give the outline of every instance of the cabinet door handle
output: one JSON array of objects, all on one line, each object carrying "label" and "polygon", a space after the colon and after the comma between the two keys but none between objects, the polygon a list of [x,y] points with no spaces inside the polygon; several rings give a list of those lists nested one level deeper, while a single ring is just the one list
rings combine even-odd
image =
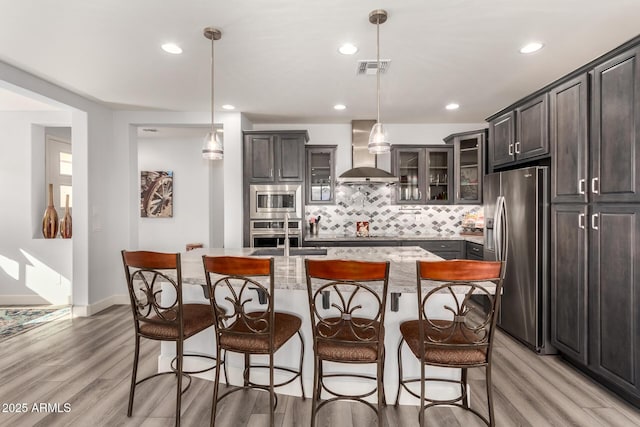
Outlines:
[{"label": "cabinet door handle", "polygon": [[278,177],[280,178],[282,176],[281,171],[281,169],[278,169]]},{"label": "cabinet door handle", "polygon": [[427,193],[428,200],[431,200],[431,190],[429,186],[428,191],[428,195]]},{"label": "cabinet door handle", "polygon": [[578,220],[578,224],[579,228],[584,229],[585,229],[585,224],[584,222],[585,218],[585,214],[583,213],[581,214],[579,214]]},{"label": "cabinet door handle", "polygon": [[520,154],[520,143],[521,145],[520,141],[519,141],[515,143],[515,152],[516,154]]},{"label": "cabinet door handle", "polygon": [[479,252],[479,248],[472,248],[472,251]]},{"label": "cabinet door handle", "polygon": [[[596,183],[600,182],[599,181],[599,178],[595,177],[596,178],[592,178],[591,183],[591,189],[592,193],[597,194],[599,193],[599,187],[598,189],[596,187]],[[599,186],[598,184],[598,188]]]},{"label": "cabinet door handle", "polygon": [[586,185],[585,179],[579,179],[578,182],[578,193],[581,194],[585,194],[585,183]]},{"label": "cabinet door handle", "polygon": [[270,168],[270,175],[268,176],[273,177],[273,168]]},{"label": "cabinet door handle", "polygon": [[421,190],[418,190],[418,199],[422,199],[422,194]]},{"label": "cabinet door handle", "polygon": [[591,219],[591,225],[592,229],[597,230],[599,230],[599,227],[597,223],[596,222],[598,219],[599,214],[592,214]]},{"label": "cabinet door handle", "polygon": [[509,144],[508,152],[510,156],[513,156],[514,155],[513,148],[514,144],[512,143]]}]

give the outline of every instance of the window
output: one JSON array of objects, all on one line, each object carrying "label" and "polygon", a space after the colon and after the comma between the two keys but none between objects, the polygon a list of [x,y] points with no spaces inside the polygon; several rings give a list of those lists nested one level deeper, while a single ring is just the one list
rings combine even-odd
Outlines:
[{"label": "window", "polygon": [[66,195],[69,195],[69,207],[72,208],[72,156],[71,143],[60,138],[49,135],[46,135],[46,172],[47,182],[44,184],[53,183],[54,201],[54,205],[58,208],[64,208],[66,200]]}]

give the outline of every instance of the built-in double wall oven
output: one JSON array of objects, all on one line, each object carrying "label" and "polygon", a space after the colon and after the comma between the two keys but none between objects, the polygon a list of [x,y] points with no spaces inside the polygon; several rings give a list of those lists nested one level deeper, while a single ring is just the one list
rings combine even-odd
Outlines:
[{"label": "built-in double wall oven", "polygon": [[302,190],[300,184],[294,185],[276,185],[250,185],[250,247],[276,247],[284,244],[285,234],[285,215],[289,217],[288,226],[288,231],[290,246],[301,246]]}]

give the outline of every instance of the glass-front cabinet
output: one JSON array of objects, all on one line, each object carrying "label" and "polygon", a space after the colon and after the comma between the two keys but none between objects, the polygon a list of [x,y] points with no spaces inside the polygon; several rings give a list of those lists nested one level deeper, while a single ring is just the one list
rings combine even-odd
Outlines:
[{"label": "glass-front cabinet", "polygon": [[307,204],[331,204],[335,203],[335,160],[336,146],[306,146],[307,162],[306,194]]},{"label": "glass-front cabinet", "polygon": [[451,193],[451,184],[453,173],[453,150],[449,147],[431,147],[426,149],[428,189],[427,190],[427,204],[450,204],[452,200]]},{"label": "glass-front cabinet", "polygon": [[446,142],[453,145],[454,151],[455,177],[455,193],[453,199],[455,204],[482,204],[482,180],[484,173],[483,151],[486,134],[486,130],[481,130],[451,135],[445,139]]},{"label": "glass-front cabinet", "polygon": [[452,148],[445,145],[435,146],[407,146],[392,146],[391,158],[392,171],[398,178],[398,182],[393,193],[393,201],[397,204],[451,204],[450,196],[451,192],[449,177],[453,174],[452,161],[453,153]]}]

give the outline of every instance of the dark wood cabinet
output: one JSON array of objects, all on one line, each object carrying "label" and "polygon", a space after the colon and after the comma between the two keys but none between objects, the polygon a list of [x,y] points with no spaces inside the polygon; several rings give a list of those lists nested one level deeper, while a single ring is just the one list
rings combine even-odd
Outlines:
[{"label": "dark wood cabinet", "polygon": [[494,119],[489,122],[489,143],[490,150],[489,161],[492,168],[515,161],[514,142],[515,144],[515,111],[510,111]]},{"label": "dark wood cabinet", "polygon": [[427,200],[426,159],[425,146],[394,146],[391,151],[392,173],[398,177],[398,181],[393,192],[393,201],[397,204],[424,204]]},{"label": "dark wood cabinet", "polygon": [[547,94],[544,94],[520,106],[516,110],[516,122],[517,138],[514,144],[514,153],[517,160],[523,160],[543,156],[549,154],[548,121],[548,107]]},{"label": "dark wood cabinet", "polygon": [[310,205],[331,204],[335,204],[335,163],[336,145],[316,146],[307,146],[306,151],[306,203]]},{"label": "dark wood cabinet", "polygon": [[279,131],[275,132],[259,131],[244,131],[244,173],[248,183],[300,182],[304,180],[304,156],[305,144],[308,140],[308,131]]},{"label": "dark wood cabinet", "polygon": [[588,280],[587,271],[587,260],[588,256],[587,237],[588,233],[587,222],[587,205],[553,205],[551,211],[551,295],[550,299],[551,309],[551,342],[561,352],[574,360],[586,365],[588,360],[587,295]]},{"label": "dark wood cabinet", "polygon": [[597,66],[593,71],[593,79],[591,149],[591,180],[590,184],[592,202],[640,202],[640,65],[639,61],[640,47],[636,47]]},{"label": "dark wood cabinet", "polygon": [[589,295],[590,369],[613,385],[624,395],[640,405],[640,238],[640,205],[593,205],[590,220]]},{"label": "dark wood cabinet", "polygon": [[588,94],[589,90],[588,79],[588,74],[585,73],[555,88],[550,91],[550,143],[552,152],[551,197],[551,203],[570,202],[587,202],[588,158]]},{"label": "dark wood cabinet", "polygon": [[393,193],[393,203],[398,204],[451,204],[453,200],[452,191],[454,178],[453,159],[453,147],[445,145],[423,146],[408,145],[404,146],[393,146],[391,152],[391,168],[394,175],[398,176],[399,180]]},{"label": "dark wood cabinet", "polygon": [[455,134],[448,136],[443,140],[447,143],[453,145],[454,151],[454,159],[453,200],[454,204],[482,204],[482,183],[484,172],[484,148],[486,136],[486,129],[476,131]]},{"label": "dark wood cabinet", "polygon": [[513,110],[492,119],[489,123],[490,157],[490,165],[492,170],[499,166],[503,166],[513,163],[546,156],[549,154],[548,120],[548,97],[545,93],[518,106]]}]

